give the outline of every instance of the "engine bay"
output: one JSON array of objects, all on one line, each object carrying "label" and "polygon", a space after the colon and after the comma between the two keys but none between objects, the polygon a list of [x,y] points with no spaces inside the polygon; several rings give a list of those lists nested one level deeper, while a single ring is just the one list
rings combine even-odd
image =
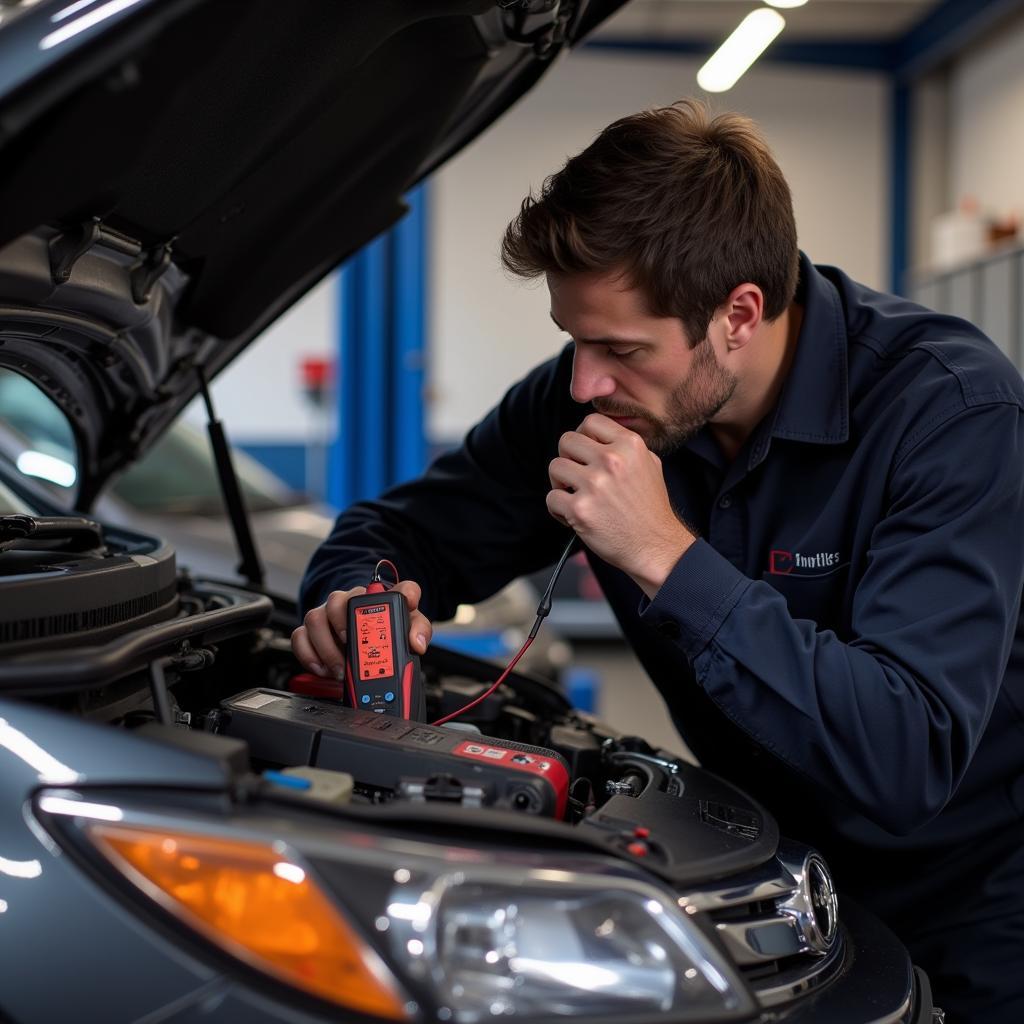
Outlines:
[{"label": "engine bay", "polygon": [[[313,685],[294,660],[288,639],[296,611],[287,601],[179,572],[174,598],[159,616],[136,614],[139,602],[120,602],[124,621],[81,619],[82,630],[66,632],[59,643],[39,634],[29,646],[23,617],[9,656],[0,665],[0,691],[222,760],[227,777],[272,800],[286,794],[301,805],[334,814],[375,812],[416,817],[423,822],[478,822],[481,827],[581,843],[635,862],[677,884],[755,867],[772,856],[779,837],[773,819],[740,791],[639,738],[624,736],[571,706],[564,693],[549,680],[514,671],[489,697],[447,725],[429,725],[344,706],[329,679]],[[502,671],[497,665],[433,645],[421,661],[428,723],[465,708],[492,687]],[[164,550],[142,555],[115,545],[66,555],[70,583],[134,556],[130,576],[146,585],[141,568],[169,560]],[[60,587],[50,570],[35,577],[46,586],[50,615],[31,631],[68,620],[52,613],[64,592],[81,602],[80,588]],[[29,537],[0,556],[49,567],[55,554]],[[34,574],[19,572],[21,588],[30,589]]]}]

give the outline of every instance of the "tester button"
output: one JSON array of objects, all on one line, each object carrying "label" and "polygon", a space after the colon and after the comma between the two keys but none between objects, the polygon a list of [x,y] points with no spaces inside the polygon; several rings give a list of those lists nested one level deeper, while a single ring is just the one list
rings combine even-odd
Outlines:
[{"label": "tester button", "polygon": [[384,698],[385,702],[390,703],[394,701],[395,697],[394,693],[391,691],[389,691],[384,694]]}]

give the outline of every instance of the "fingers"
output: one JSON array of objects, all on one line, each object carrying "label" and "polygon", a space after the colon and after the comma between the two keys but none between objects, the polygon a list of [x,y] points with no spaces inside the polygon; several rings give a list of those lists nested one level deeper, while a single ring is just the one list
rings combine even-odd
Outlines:
[{"label": "fingers", "polygon": [[[347,610],[349,598],[366,593],[366,587],[357,587],[347,591],[333,591],[324,604],[308,611],[302,625],[292,632],[291,642],[294,655],[303,667],[314,674],[341,679],[345,676]],[[410,614],[409,642],[415,652],[421,654],[425,652],[431,640],[433,631],[431,622],[417,609],[422,593],[419,583],[404,579],[393,588],[404,595]]]},{"label": "fingers", "polygon": [[546,503],[549,514],[563,525],[576,529],[575,525],[569,518],[571,510],[572,497],[567,491],[555,489],[549,492],[546,497]]},{"label": "fingers", "polygon": [[586,472],[583,466],[579,463],[566,458],[558,457],[549,464],[549,477],[552,487],[570,491],[579,490],[586,477]]},{"label": "fingers", "polygon": [[301,664],[313,673],[341,679],[345,673],[345,658],[344,651],[348,598],[366,592],[366,587],[357,587],[347,591],[332,591],[325,603],[307,612],[302,625],[292,633],[292,651]]},{"label": "fingers", "polygon": [[560,439],[558,451],[561,456],[584,465],[591,465],[606,454],[609,446],[617,442],[631,444],[641,448],[646,448],[646,444],[639,435],[604,415],[594,413],[587,416],[576,430],[564,433]]},{"label": "fingers", "polygon": [[626,435],[635,433],[607,416],[597,413],[590,413],[581,423],[578,429],[579,433],[600,443],[611,443],[622,438]]},{"label": "fingers", "polygon": [[334,675],[319,660],[319,656],[308,639],[308,634],[305,624],[294,630],[291,636],[293,654],[303,667],[316,675],[323,676]]},{"label": "fingers", "polygon": [[558,451],[561,457],[583,465],[590,464],[600,456],[601,445],[593,439],[575,431],[570,431],[563,434],[559,440]]},{"label": "fingers", "polygon": [[420,585],[414,581],[406,579],[399,582],[394,586],[394,590],[400,592],[405,596],[410,612],[415,611],[418,607],[422,592]]},{"label": "fingers", "polygon": [[410,614],[410,643],[416,653],[423,654],[426,650],[432,637],[432,624],[421,612],[415,611]]},{"label": "fingers", "polygon": [[419,601],[422,595],[421,587],[413,580],[404,580],[395,585],[394,590],[401,592],[406,598],[410,614],[410,625],[409,642],[412,648],[416,653],[423,654],[426,650],[432,637],[432,624],[418,609]]},{"label": "fingers", "polygon": [[660,481],[660,460],[650,452],[641,436],[601,414],[591,414],[584,419],[578,430],[567,432],[560,438],[557,457],[549,463],[549,477],[552,488],[546,499],[549,514],[559,522],[572,528],[589,544],[593,539],[592,532],[599,528],[618,533],[637,521],[637,510],[634,492],[638,483],[651,477],[649,462],[653,459],[658,464]]}]

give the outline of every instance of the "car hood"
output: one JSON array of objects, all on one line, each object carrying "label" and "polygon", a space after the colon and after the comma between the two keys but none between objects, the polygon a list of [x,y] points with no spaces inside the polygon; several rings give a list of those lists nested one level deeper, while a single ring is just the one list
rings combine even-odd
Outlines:
[{"label": "car hood", "polygon": [[79,450],[79,506],[87,508],[108,477],[150,445],[198,390],[200,372],[211,379],[278,315],[344,259],[403,215],[403,193],[474,137],[536,81],[556,56],[625,0],[247,0],[44,0],[32,6],[5,8],[0,27],[0,289],[0,363],[30,377],[62,408],[71,423]]}]

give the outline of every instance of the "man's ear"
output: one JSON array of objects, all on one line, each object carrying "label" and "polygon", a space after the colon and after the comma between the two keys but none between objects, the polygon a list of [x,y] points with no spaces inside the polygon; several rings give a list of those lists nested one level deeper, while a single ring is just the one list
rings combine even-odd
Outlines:
[{"label": "man's ear", "polygon": [[760,288],[755,284],[747,282],[739,285],[733,290],[716,314],[716,318],[720,321],[727,349],[731,351],[741,349],[748,343],[763,321],[764,297]]}]

